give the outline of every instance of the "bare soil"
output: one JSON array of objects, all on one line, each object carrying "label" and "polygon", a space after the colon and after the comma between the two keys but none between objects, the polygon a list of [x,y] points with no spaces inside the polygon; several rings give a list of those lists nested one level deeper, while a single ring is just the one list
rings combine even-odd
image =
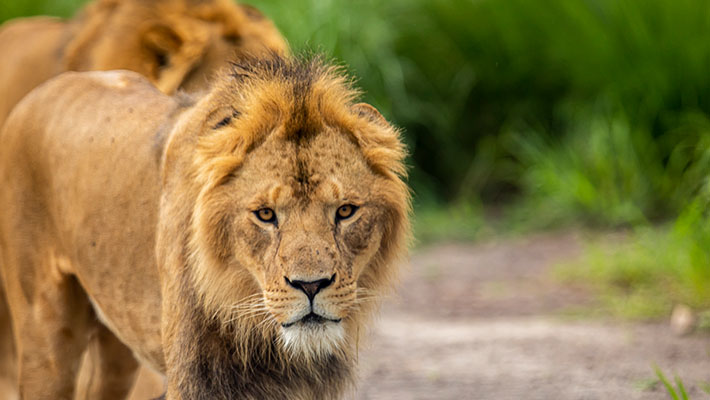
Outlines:
[{"label": "bare soil", "polygon": [[[576,320],[563,317],[565,309],[589,306],[593,298],[581,289],[560,284],[551,277],[550,270],[557,263],[574,257],[580,253],[580,239],[576,234],[559,233],[465,245],[449,244],[432,246],[415,252],[397,296],[386,303],[368,344],[360,349],[361,381],[354,399],[669,399],[665,389],[654,378],[653,366],[657,364],[668,375],[681,376],[692,399],[707,398],[701,387],[710,382],[710,336],[699,334],[682,337],[673,336],[667,323],[637,324],[595,320]],[[152,373],[142,371],[133,399],[145,399],[161,394],[161,379]]]}]

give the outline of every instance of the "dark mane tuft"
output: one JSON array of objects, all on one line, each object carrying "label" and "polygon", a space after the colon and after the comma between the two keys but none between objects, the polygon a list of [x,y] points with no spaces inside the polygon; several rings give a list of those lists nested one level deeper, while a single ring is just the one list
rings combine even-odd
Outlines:
[{"label": "dark mane tuft", "polygon": [[231,61],[229,75],[238,80],[251,78],[268,80],[272,79],[276,79],[293,83],[299,86],[308,86],[314,77],[322,75],[329,69],[328,65],[324,60],[322,56],[309,54],[291,57],[285,57],[277,53],[273,52],[266,56],[248,56],[240,58],[238,61]]}]

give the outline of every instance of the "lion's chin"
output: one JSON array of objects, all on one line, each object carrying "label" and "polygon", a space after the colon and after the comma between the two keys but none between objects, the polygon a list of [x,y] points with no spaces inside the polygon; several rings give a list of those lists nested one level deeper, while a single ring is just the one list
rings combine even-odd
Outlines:
[{"label": "lion's chin", "polygon": [[333,354],[339,351],[342,347],[345,337],[345,332],[342,323],[336,322],[323,322],[321,323],[297,323],[286,327],[282,327],[280,337],[284,347],[287,351],[293,355],[313,359],[325,357]]}]

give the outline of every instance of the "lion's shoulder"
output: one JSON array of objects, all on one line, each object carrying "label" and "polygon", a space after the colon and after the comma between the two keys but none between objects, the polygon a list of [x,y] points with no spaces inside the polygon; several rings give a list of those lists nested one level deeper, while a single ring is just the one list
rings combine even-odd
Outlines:
[{"label": "lion's shoulder", "polygon": [[145,90],[155,92],[156,94],[160,93],[146,77],[136,72],[128,70],[112,70],[108,71],[93,71],[82,73],[78,73],[68,72],[59,76],[71,83],[75,83],[79,80],[98,88],[110,90],[129,91],[141,91]]}]

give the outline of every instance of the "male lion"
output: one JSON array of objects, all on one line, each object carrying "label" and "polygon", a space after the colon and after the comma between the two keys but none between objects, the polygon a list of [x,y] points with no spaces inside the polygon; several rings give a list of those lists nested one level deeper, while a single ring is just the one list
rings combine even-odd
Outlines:
[{"label": "male lion", "polygon": [[65,73],[34,90],[17,105],[0,134],[0,179],[4,184],[0,200],[0,261],[20,356],[20,389],[25,399],[71,399],[79,359],[91,332],[99,332],[104,373],[102,398],[118,398],[116,387],[131,387],[133,356],[167,376],[167,399],[291,398],[311,399],[339,397],[353,381],[358,338],[381,295],[392,286],[409,234],[409,191],[403,180],[405,150],[397,132],[371,105],[353,104],[357,94],[338,70],[318,60],[288,60],[275,56],[236,64],[218,78],[212,90],[198,101],[163,95],[139,75],[128,71]]},{"label": "male lion", "polygon": [[181,87],[189,91],[204,88],[210,75],[236,55],[269,51],[286,52],[286,43],[271,21],[250,6],[239,6],[231,0],[97,0],[88,5],[77,17],[68,21],[50,17],[36,17],[13,20],[0,27],[0,52],[3,56],[0,69],[0,126],[14,105],[35,86],[67,70],[77,71],[127,69],[141,73],[162,91],[169,94]]}]

